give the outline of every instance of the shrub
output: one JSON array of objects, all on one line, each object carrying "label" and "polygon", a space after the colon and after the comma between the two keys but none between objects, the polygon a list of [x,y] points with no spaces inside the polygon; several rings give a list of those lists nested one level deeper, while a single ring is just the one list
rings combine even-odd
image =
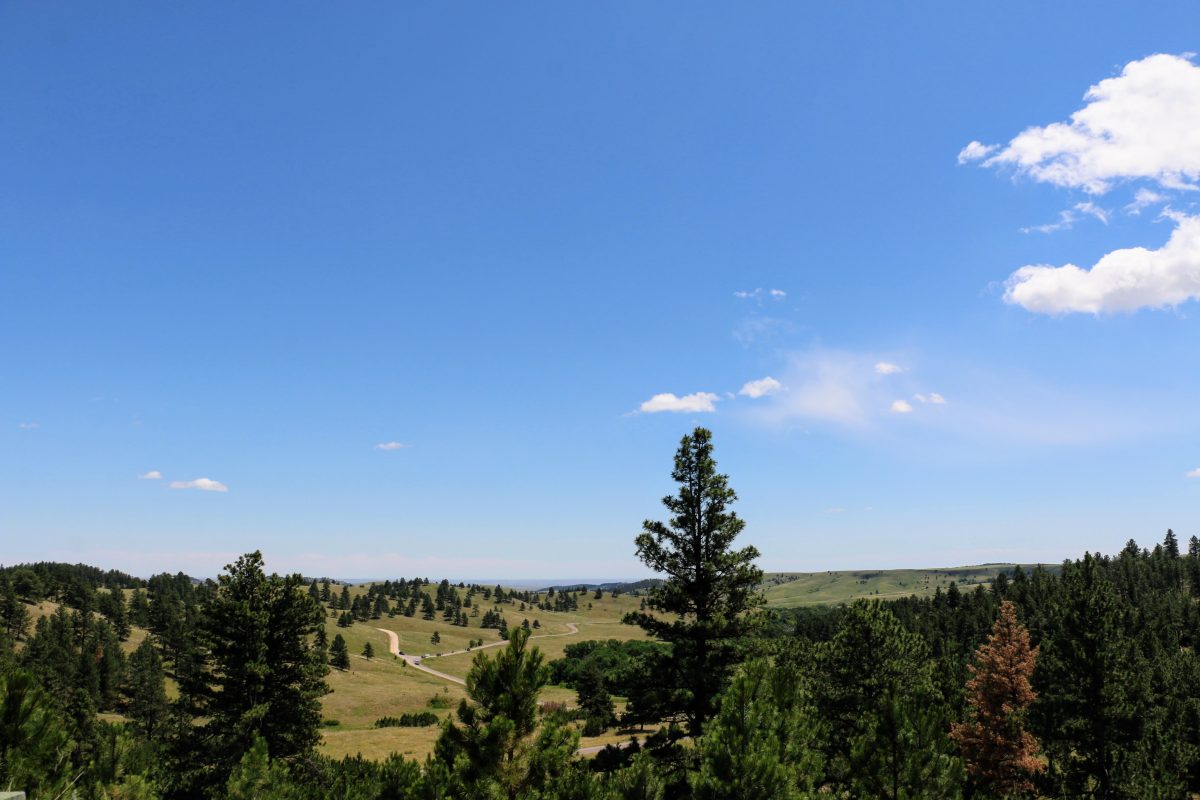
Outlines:
[{"label": "shrub", "polygon": [[439,722],[439,717],[434,713],[427,711],[412,713],[404,713],[398,717],[386,716],[379,719],[374,723],[375,728],[398,727],[423,727],[435,725]]}]

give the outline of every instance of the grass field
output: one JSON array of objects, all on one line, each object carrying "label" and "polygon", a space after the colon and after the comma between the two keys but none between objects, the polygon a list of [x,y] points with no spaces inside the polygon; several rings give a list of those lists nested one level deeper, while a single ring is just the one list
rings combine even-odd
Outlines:
[{"label": "grass field", "polygon": [[[768,607],[783,608],[846,603],[858,599],[893,599],[912,595],[932,596],[939,587],[944,593],[954,581],[961,590],[969,591],[980,585],[988,585],[1000,572],[1011,572],[1015,564],[987,564],[984,565],[947,568],[837,571],[802,573],[769,573],[765,576],[764,587]],[[1027,573],[1035,565],[1021,565]]]},{"label": "grass field", "polygon": [[[396,632],[402,653],[423,656],[428,666],[451,675],[465,677],[474,658],[481,652],[487,657],[495,657],[500,647],[438,658],[437,654],[465,648],[469,640],[482,638],[486,644],[501,641],[496,630],[479,628],[479,618],[470,618],[471,627],[458,628],[440,619],[426,621],[419,616],[384,617],[339,629],[333,616],[326,622],[328,639],[339,633],[344,637],[353,659],[348,671],[332,670],[327,680],[333,691],[323,699],[323,715],[339,724],[324,729],[322,750],[332,756],[360,754],[369,758],[382,758],[393,752],[420,759],[431,751],[440,728],[374,728],[379,717],[429,710],[445,719],[465,695],[463,687],[413,668],[388,653],[388,637],[378,627]],[[500,607],[510,626],[519,625],[524,618],[541,623],[529,643],[542,651],[547,661],[561,657],[567,644],[594,639],[644,639],[642,629],[619,622],[625,613],[638,609],[641,599],[627,595],[614,598],[607,591],[600,601],[587,594],[579,596],[579,611],[557,612],[529,609],[520,612],[519,605],[504,603]],[[575,692],[562,687],[549,686],[542,692],[541,700],[574,703]],[[587,747],[628,738],[628,734],[609,733],[605,736],[581,739],[581,746]],[[369,660],[358,655],[369,640],[377,656]],[[437,709],[429,703],[437,695],[449,707]],[[429,641],[435,630],[442,640],[436,646]],[[578,634],[569,634],[569,622],[578,625]],[[365,591],[365,587],[351,587],[351,595]],[[437,586],[426,586],[424,590],[434,593]],[[481,600],[483,611],[491,607]]]}]

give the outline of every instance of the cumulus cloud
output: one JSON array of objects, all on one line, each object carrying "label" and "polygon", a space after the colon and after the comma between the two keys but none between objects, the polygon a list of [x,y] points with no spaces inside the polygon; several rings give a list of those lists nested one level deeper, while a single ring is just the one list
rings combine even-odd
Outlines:
[{"label": "cumulus cloud", "polygon": [[161,480],[163,476],[159,470],[150,470],[150,471],[140,474],[138,479],[149,480]]},{"label": "cumulus cloud", "polygon": [[890,409],[893,413],[906,414],[913,412],[913,406],[903,399],[896,399],[891,404]]},{"label": "cumulus cloud", "polygon": [[225,484],[206,478],[197,478],[197,479],[185,481],[174,481],[169,484],[169,488],[177,490],[190,489],[196,489],[201,491],[218,492],[227,492],[228,488]]},{"label": "cumulus cloud", "polygon": [[385,442],[374,445],[374,449],[382,451],[393,451],[403,449],[410,447],[408,444],[395,441],[388,441],[390,442]]},{"label": "cumulus cloud", "polygon": [[715,404],[719,399],[716,394],[708,392],[697,392],[680,397],[672,393],[663,393],[655,395],[640,405],[639,410],[644,413],[674,412],[683,413],[702,413],[715,412]]},{"label": "cumulus cloud", "polygon": [[737,394],[753,398],[760,398],[778,391],[782,387],[781,383],[772,377],[768,376],[761,379],[750,381],[743,385]]},{"label": "cumulus cloud", "polygon": [[998,145],[986,145],[978,141],[973,140],[960,151],[957,158],[958,164],[962,165],[971,162],[982,160],[998,149]]},{"label": "cumulus cloud", "polygon": [[1119,249],[1106,254],[1088,270],[1070,263],[1062,266],[1042,265],[1026,265],[1015,271],[1006,282],[1005,301],[1038,313],[1057,314],[1071,312],[1099,313],[1110,312],[1129,312],[1145,307],[1171,307],[1200,296],[1200,217],[1172,216],[1178,225],[1164,246],[1156,250],[1139,247]]},{"label": "cumulus cloud", "polygon": [[1147,179],[1169,189],[1194,189],[1193,182],[1200,177],[1200,68],[1186,56],[1158,54],[1127,64],[1119,76],[1101,81],[1087,90],[1084,106],[1070,116],[1069,121],[1027,128],[1002,148],[973,141],[959,153],[959,163],[979,162],[988,167],[1009,166],[1037,181],[1102,195],[1121,180]]},{"label": "cumulus cloud", "polygon": [[896,374],[902,372],[903,368],[893,363],[883,361],[879,361],[874,366],[874,370],[877,374],[886,375]]},{"label": "cumulus cloud", "polygon": [[1191,478],[1200,478],[1200,467],[1195,469],[1191,470],[1186,473],[1186,477]]}]

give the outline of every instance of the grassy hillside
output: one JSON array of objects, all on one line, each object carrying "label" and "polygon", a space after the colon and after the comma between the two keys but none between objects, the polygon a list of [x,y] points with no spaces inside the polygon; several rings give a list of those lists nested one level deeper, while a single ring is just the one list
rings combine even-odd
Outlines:
[{"label": "grassy hillside", "polygon": [[[396,632],[403,653],[425,656],[426,665],[450,675],[465,677],[477,652],[440,657],[436,654],[465,648],[470,639],[483,639],[485,644],[500,641],[496,630],[478,628],[479,618],[472,618],[470,628],[459,628],[440,620],[422,620],[419,614],[413,617],[398,616],[356,623],[348,628],[338,628],[335,617],[326,618],[328,639],[339,633],[346,639],[353,661],[349,671],[332,670],[327,680],[333,691],[323,699],[323,716],[338,723],[324,729],[323,751],[337,757],[359,753],[368,758],[382,758],[393,752],[420,758],[431,751],[440,729],[436,726],[420,728],[374,728],[375,721],[384,716],[397,716],[406,712],[431,711],[445,719],[465,695],[463,687],[406,665],[388,652],[388,636],[378,628]],[[625,639],[644,638],[641,629],[619,623],[622,615],[639,607],[640,599],[627,594],[614,598],[607,591],[599,601],[590,594],[579,598],[579,611],[558,612],[530,609],[521,612],[518,606],[505,603],[501,608],[510,625],[519,625],[523,619],[541,622],[530,643],[542,650],[547,660],[560,657],[566,645],[591,639]],[[559,687],[546,687],[541,699],[574,703],[575,692]],[[584,747],[625,738],[615,734],[581,740]],[[367,641],[371,643],[377,657],[367,660],[359,655]],[[435,647],[429,639],[436,630],[442,640]],[[579,633],[560,636],[570,630],[568,623],[576,623]],[[366,591],[363,586],[351,587],[352,595]],[[499,648],[487,648],[482,652],[493,657]],[[437,586],[429,585],[424,590],[434,592]]]},{"label": "grassy hillside", "polygon": [[[803,573],[769,573],[765,575],[764,586],[768,606],[781,608],[839,604],[862,598],[891,599],[913,595],[930,596],[939,588],[946,592],[952,582],[957,582],[961,590],[971,590],[978,585],[988,585],[1000,572],[1011,572],[1015,564],[987,564],[977,566],[919,569],[834,571]],[[1033,570],[1034,565],[1021,565],[1025,571]]]}]

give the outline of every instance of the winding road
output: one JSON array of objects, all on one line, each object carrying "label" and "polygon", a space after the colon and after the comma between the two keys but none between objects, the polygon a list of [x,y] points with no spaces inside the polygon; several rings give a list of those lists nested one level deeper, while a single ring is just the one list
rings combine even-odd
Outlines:
[{"label": "winding road", "polygon": [[[387,629],[376,628],[387,635],[389,642],[389,652],[405,661],[411,667],[442,679],[465,686],[465,679],[439,671],[425,665],[423,661],[429,658],[445,657],[505,645],[508,640],[501,640],[469,649],[461,649],[425,657],[402,654],[399,648],[399,638],[396,632]],[[529,639],[548,638],[577,635],[579,631],[578,623],[569,622],[565,625],[569,628],[568,632],[530,636]],[[577,755],[593,755],[602,751],[608,745],[594,745],[578,748]],[[631,745],[629,741],[614,743],[619,748],[625,748]]]},{"label": "winding road", "polygon": [[[465,685],[464,679],[428,667],[422,662],[428,659],[448,656],[477,651],[488,648],[507,645],[507,640],[500,640],[469,649],[461,649],[424,657],[404,654],[399,650],[399,637],[395,632],[387,629],[376,628],[387,635],[389,642],[389,652],[395,656],[401,658],[410,666],[439,678],[461,685]],[[563,633],[549,634],[543,634],[528,637],[532,639],[549,638],[575,635],[579,633],[578,624],[573,622],[565,623],[569,630]]]}]

